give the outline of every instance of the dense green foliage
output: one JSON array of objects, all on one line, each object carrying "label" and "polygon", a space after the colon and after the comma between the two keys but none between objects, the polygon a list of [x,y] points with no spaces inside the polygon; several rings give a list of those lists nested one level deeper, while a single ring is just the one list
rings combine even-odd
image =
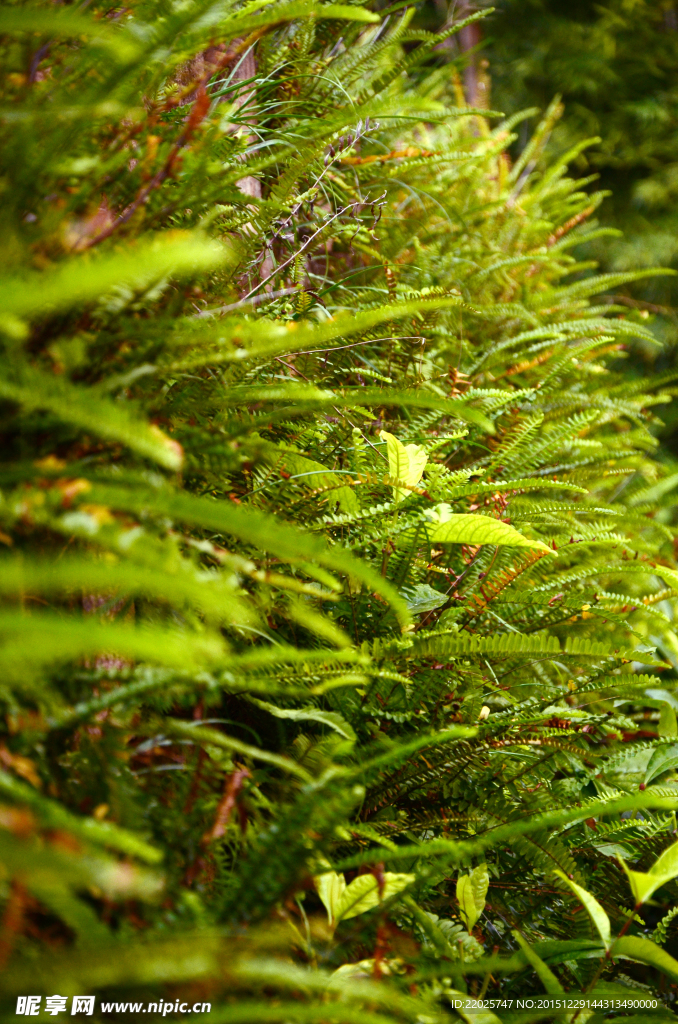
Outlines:
[{"label": "dense green foliage", "polygon": [[627,383],[624,360],[651,336],[641,313],[608,301],[639,274],[586,275],[569,250],[597,237],[586,221],[598,201],[567,175],[569,157],[536,170],[555,120],[551,111],[512,165],[513,123],[469,111],[447,65],[426,64],[440,39],[410,28],[411,11],[380,20],[359,3],[148,1],[131,10],[6,6],[1,13],[7,93],[2,101],[2,294],[0,655],[3,740],[0,749],[3,999],[11,1016],[17,994],[94,993],[105,999],[210,1001],[213,1021],[426,1022],[452,1020],[455,991],[501,999],[547,991],[636,998],[659,991],[670,1008],[678,981],[675,947],[678,655],[672,490],[678,482],[655,457],[658,414],[674,395],[669,378]]},{"label": "dense green foliage", "polygon": [[[678,229],[676,198],[678,186],[678,9],[673,0],[608,0],[602,4],[584,0],[499,0],[485,33],[483,57],[489,61],[494,103],[509,113],[535,106],[542,110],[559,94],[567,112],[553,139],[554,151],[564,150],[585,138],[593,138],[593,144],[577,159],[580,172],[599,174],[599,186],[612,192],[603,212],[605,222],[624,232],[615,239],[609,238],[593,246],[595,256],[604,261],[608,269],[618,271],[657,264],[676,266]],[[677,291],[671,282],[657,280],[634,292],[634,298],[655,313],[654,307],[675,307]],[[656,330],[675,345],[675,318],[658,320]]]}]

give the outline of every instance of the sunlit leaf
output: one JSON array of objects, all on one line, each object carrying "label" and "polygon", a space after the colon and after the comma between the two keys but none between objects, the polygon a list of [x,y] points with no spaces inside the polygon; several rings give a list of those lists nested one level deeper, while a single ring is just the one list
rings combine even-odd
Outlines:
[{"label": "sunlit leaf", "polygon": [[649,939],[638,936],[624,936],[614,941],[614,955],[627,958],[642,963],[646,963],[672,978],[678,982],[678,961],[668,953]]},{"label": "sunlit leaf", "polygon": [[663,885],[678,876],[678,841],[665,850],[655,862],[648,872],[641,872],[630,869],[620,857],[619,860],[627,876],[637,905],[641,904],[649,900],[654,892]]},{"label": "sunlit leaf", "polygon": [[528,539],[511,526],[500,520],[481,515],[469,514],[454,514],[445,522],[430,530],[431,541],[435,544],[454,544],[477,545],[488,544],[537,549],[553,555],[554,551],[541,541]]},{"label": "sunlit leaf", "polygon": [[393,479],[405,484],[406,488],[394,486],[393,489],[396,502],[402,501],[408,496],[421,480],[428,458],[424,448],[415,444],[403,445],[398,438],[383,429],[380,433],[381,438],[386,441],[389,466],[389,476]]},{"label": "sunlit leaf", "polygon": [[341,894],[336,910],[336,921],[344,920],[357,916],[374,908],[383,901],[396,895],[414,882],[417,876],[410,874],[403,874],[385,873],[383,890],[380,894],[377,878],[372,874],[359,875],[349,884]]},{"label": "sunlit leaf", "polygon": [[466,924],[469,932],[471,932],[478,918],[478,914],[471,879],[469,875],[460,875],[456,884],[456,895],[462,917]]},{"label": "sunlit leaf", "polygon": [[490,882],[487,863],[483,862],[471,870],[470,875],[471,884],[475,906],[478,917],[483,913],[484,909]]},{"label": "sunlit leaf", "polygon": [[338,919],[337,914],[341,899],[346,887],[344,875],[332,871],[328,871],[314,878],[314,880],[318,894],[327,912],[329,924],[333,924]]}]

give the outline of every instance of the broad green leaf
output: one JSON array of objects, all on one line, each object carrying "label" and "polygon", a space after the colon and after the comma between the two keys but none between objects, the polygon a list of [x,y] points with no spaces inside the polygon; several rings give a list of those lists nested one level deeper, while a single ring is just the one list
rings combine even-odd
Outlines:
[{"label": "broad green leaf", "polygon": [[672,878],[678,876],[678,842],[665,849],[650,870],[651,873],[663,874],[666,878]]},{"label": "broad green leaf", "polygon": [[676,710],[678,710],[678,700],[675,695],[664,689],[656,688],[646,688],[645,693],[649,698],[660,701],[664,701]]},{"label": "broad green leaf", "polygon": [[660,717],[658,725],[658,732],[659,736],[675,739],[678,735],[678,723],[676,717],[676,712],[670,704],[664,703],[660,712]]},{"label": "broad green leaf", "polygon": [[484,911],[486,899],[489,887],[489,875],[486,862],[483,862],[470,871],[470,875],[471,883],[475,905],[478,917],[480,917]]},{"label": "broad green leaf", "polygon": [[430,540],[436,544],[458,544],[479,545],[488,544],[537,549],[553,555],[554,551],[541,541],[526,538],[510,525],[487,516],[471,514],[454,514],[445,522],[430,530]]},{"label": "broad green leaf", "polygon": [[426,509],[424,513],[425,518],[436,527],[451,520],[454,515],[451,505],[446,502],[442,502],[431,508]]},{"label": "broad green leaf", "polygon": [[414,874],[405,874],[385,873],[384,878],[384,887],[380,896],[378,882],[374,875],[370,874],[359,875],[345,888],[340,897],[337,907],[336,918],[337,922],[357,916],[374,908],[381,902],[397,894],[409,886],[416,879]]},{"label": "broad green leaf", "polygon": [[461,915],[470,934],[478,919],[479,915],[476,904],[471,877],[468,875],[460,875],[457,880],[456,887],[456,896],[459,904]]},{"label": "broad green leaf", "polygon": [[644,779],[645,786],[653,779],[667,771],[678,768],[678,743],[672,744],[662,744],[656,747],[648,763]]},{"label": "broad green leaf", "polygon": [[639,872],[629,869],[620,857],[619,862],[625,870],[633,895],[636,907],[649,900],[654,892],[663,884],[664,880],[648,873]]},{"label": "broad green leaf", "polygon": [[531,946],[544,962],[553,966],[565,963],[570,960],[593,958],[598,958],[606,952],[598,939],[580,938],[576,940],[542,940],[535,943]]},{"label": "broad green leaf", "polygon": [[312,706],[301,709],[285,709],[255,698],[250,698],[250,701],[278,718],[296,721],[314,721],[328,726],[345,738],[351,740],[355,740],[356,736],[353,729],[339,713],[323,710]]},{"label": "broad green leaf", "polygon": [[[673,695],[662,689],[649,688],[644,691],[646,696],[644,702],[647,706],[659,709],[660,713],[658,728],[658,736],[668,740],[675,740],[678,736],[678,725],[676,717],[676,710],[678,703]],[[620,705],[624,703],[636,704],[638,697],[627,696],[616,702]]]},{"label": "broad green leaf", "polygon": [[529,963],[532,966],[548,994],[555,995],[561,994],[564,990],[556,976],[520,933],[517,929],[512,929],[511,933],[517,942]]},{"label": "broad green leaf", "polygon": [[558,869],[554,872],[570,887],[587,911],[593,922],[606,948],[609,949],[611,940],[610,923],[608,915],[592,894],[572,880],[563,872]]},{"label": "broad green leaf", "polygon": [[431,611],[447,603],[449,599],[448,595],[440,592],[427,584],[420,584],[403,593],[408,608],[413,615],[416,615]]},{"label": "broad green leaf", "polygon": [[663,949],[647,938],[632,936],[623,936],[614,942],[613,955],[623,957],[653,966],[661,972],[678,981],[678,961]]},{"label": "broad green leaf", "polygon": [[[386,442],[389,467],[389,474],[391,478],[404,484],[409,488],[414,488],[421,480],[428,458],[424,448],[415,444],[403,445],[398,438],[386,431],[382,430],[379,436]],[[394,486],[393,489],[396,502],[401,501],[413,492],[409,489]]]},{"label": "broad green leaf", "polygon": [[646,902],[658,888],[678,875],[678,841],[663,852],[648,872],[640,872],[629,869],[625,862],[619,857],[619,861],[627,876],[637,905]]},{"label": "broad green leaf", "polygon": [[632,855],[628,848],[618,843],[596,843],[593,847],[606,857],[629,859]]},{"label": "broad green leaf", "polygon": [[[368,980],[374,978],[375,962],[373,958],[357,962],[344,964],[335,970],[330,977],[335,986],[337,982],[348,981],[352,979]],[[390,973],[384,960],[380,961],[380,970],[384,976]]]},{"label": "broad green leaf", "polygon": [[333,871],[329,871],[313,878],[319,896],[327,912],[330,925],[337,922],[337,912],[343,893],[347,888],[344,875]]}]

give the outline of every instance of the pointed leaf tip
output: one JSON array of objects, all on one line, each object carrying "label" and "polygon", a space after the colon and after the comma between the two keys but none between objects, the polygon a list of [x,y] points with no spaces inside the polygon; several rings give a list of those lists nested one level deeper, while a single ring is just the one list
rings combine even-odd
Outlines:
[{"label": "pointed leaf tip", "polygon": [[592,894],[572,880],[562,870],[556,870],[555,874],[563,880],[577,897],[585,908],[596,928],[604,944],[606,949],[610,949],[611,939],[610,921],[606,912]]}]

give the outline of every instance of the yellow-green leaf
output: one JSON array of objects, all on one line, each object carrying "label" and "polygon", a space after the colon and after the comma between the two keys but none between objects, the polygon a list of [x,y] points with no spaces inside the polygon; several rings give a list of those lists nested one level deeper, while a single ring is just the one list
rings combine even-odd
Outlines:
[{"label": "yellow-green leaf", "polygon": [[384,878],[383,892],[380,894],[377,880],[373,874],[358,875],[343,891],[339,899],[336,912],[336,921],[344,920],[364,913],[374,908],[381,902],[395,895],[411,884],[416,877],[411,874],[405,874],[385,873]]},{"label": "yellow-green leaf", "polygon": [[457,881],[456,888],[456,895],[460,908],[460,912],[469,932],[471,932],[479,916],[476,905],[471,877],[468,875],[460,875]]},{"label": "yellow-green leaf", "polygon": [[482,863],[470,871],[470,877],[474,900],[478,919],[484,910],[487,894],[489,887],[489,875],[486,863]]},{"label": "yellow-green leaf", "polygon": [[347,887],[344,876],[334,871],[329,871],[314,878],[314,882],[319,896],[328,914],[328,920],[331,925],[337,921],[337,909],[342,896]]},{"label": "yellow-green leaf", "polygon": [[676,718],[676,714],[672,706],[668,703],[664,703],[661,709],[658,727],[658,734],[663,737],[674,739],[678,736],[678,723]]},{"label": "yellow-green leaf", "polygon": [[678,875],[678,842],[668,847],[660,856],[650,870],[651,874],[659,874],[667,880],[674,878]]},{"label": "yellow-green leaf", "polygon": [[395,486],[393,488],[396,502],[403,500],[420,481],[427,463],[428,457],[423,447],[415,444],[404,445],[393,435],[382,429],[380,436],[386,442],[389,465],[389,474],[392,479],[407,485],[407,489]]},{"label": "yellow-green leaf", "polygon": [[647,873],[630,870],[622,859],[618,858],[620,863],[627,875],[634,897],[637,906],[647,901],[657,889],[667,882],[678,876],[678,842],[673,844],[663,852]]},{"label": "yellow-green leaf", "polygon": [[537,549],[553,555],[554,551],[541,541],[528,539],[511,526],[501,521],[487,516],[471,514],[454,514],[445,522],[435,527],[430,534],[431,541],[436,544],[458,544],[481,545],[488,544]]},{"label": "yellow-green leaf", "polygon": [[675,980],[678,980],[678,961],[650,940],[642,937],[632,936],[624,936],[616,941],[614,945],[614,956],[620,956],[643,963],[649,964]]}]

